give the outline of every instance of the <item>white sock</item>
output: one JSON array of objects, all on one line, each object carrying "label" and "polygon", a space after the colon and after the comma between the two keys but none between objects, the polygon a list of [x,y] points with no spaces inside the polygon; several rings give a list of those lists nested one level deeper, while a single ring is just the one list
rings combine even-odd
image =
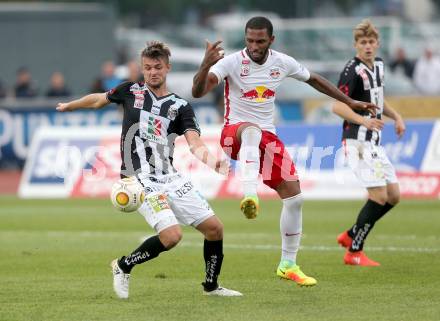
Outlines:
[{"label": "white sock", "polygon": [[294,265],[296,262],[296,258],[297,254],[300,244],[302,229],[302,210],[303,198],[302,194],[298,194],[294,196],[283,200],[283,205],[281,213],[280,222],[280,228],[282,243],[282,251],[281,260],[288,260],[293,261]]},{"label": "white sock", "polygon": [[242,131],[241,136],[241,145],[239,153],[239,158],[241,178],[242,183],[243,187],[243,191],[245,196],[256,195],[257,193],[258,178],[260,163],[260,153],[259,146],[261,139],[262,134],[261,129],[253,126],[249,126]]}]

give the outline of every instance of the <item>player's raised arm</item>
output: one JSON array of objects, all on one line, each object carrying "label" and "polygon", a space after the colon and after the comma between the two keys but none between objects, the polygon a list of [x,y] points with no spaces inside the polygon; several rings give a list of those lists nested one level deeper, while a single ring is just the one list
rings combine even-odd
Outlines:
[{"label": "player's raised arm", "polygon": [[196,158],[217,172],[223,175],[228,175],[229,171],[229,162],[226,160],[220,160],[215,157],[209,150],[202,140],[201,140],[200,136],[198,132],[194,130],[188,130],[184,135],[186,139],[191,152]]},{"label": "player's raised arm", "polygon": [[382,130],[385,123],[381,120],[376,118],[370,118],[364,117],[356,113],[345,104],[340,102],[336,102],[333,106],[332,110],[336,114],[342,118],[352,123],[364,126],[370,130]]},{"label": "player's raised arm", "polygon": [[101,108],[110,103],[107,97],[107,93],[94,93],[85,96],[79,99],[75,100],[65,103],[58,103],[56,109],[56,110],[61,112],[72,111],[79,109],[97,109]]},{"label": "player's raised arm", "polygon": [[224,50],[219,46],[222,41],[217,41],[212,44],[208,41],[206,41],[206,49],[204,58],[200,66],[198,71],[193,79],[192,94],[194,98],[198,98],[202,97],[207,93],[217,86],[219,82],[216,75],[209,72],[211,66],[224,57]]},{"label": "player's raised arm", "polygon": [[310,78],[306,82],[311,86],[317,90],[345,104],[354,110],[367,110],[371,115],[376,115],[377,106],[369,102],[363,102],[354,100],[343,93],[335,86],[329,81],[323,77],[315,73],[310,73]]}]

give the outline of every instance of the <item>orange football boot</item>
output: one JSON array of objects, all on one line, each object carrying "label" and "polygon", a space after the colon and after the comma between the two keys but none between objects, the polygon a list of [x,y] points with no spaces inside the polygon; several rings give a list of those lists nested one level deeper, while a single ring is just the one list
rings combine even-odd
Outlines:
[{"label": "orange football boot", "polygon": [[368,258],[364,252],[363,251],[351,252],[347,250],[347,251],[344,256],[344,263],[348,265],[369,266],[380,266],[380,263],[379,263]]}]

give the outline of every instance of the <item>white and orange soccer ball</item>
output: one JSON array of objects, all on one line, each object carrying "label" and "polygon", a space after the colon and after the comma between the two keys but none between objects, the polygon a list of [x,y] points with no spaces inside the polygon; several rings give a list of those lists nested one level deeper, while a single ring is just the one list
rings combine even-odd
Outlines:
[{"label": "white and orange soccer ball", "polygon": [[111,201],[114,207],[119,210],[123,212],[132,212],[137,210],[141,206],[144,201],[145,195],[144,188],[135,177],[127,177],[119,180],[113,184],[111,192]]}]

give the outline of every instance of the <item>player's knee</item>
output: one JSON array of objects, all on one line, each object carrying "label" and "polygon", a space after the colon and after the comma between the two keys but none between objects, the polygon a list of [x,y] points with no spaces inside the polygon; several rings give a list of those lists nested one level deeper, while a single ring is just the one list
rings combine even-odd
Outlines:
[{"label": "player's knee", "polygon": [[166,249],[170,249],[177,245],[181,240],[183,235],[181,230],[180,227],[176,226],[168,229],[163,230],[165,231],[160,232],[159,236],[160,240]]},{"label": "player's knee", "polygon": [[288,198],[283,199],[283,205],[289,209],[289,212],[293,213],[300,212],[302,208],[304,200],[303,197],[304,196],[300,193],[296,195]]},{"label": "player's knee", "polygon": [[261,133],[262,131],[261,129],[258,125],[254,124],[250,124],[252,123],[244,125],[244,127],[242,131],[242,133],[246,131],[246,132],[250,132]]},{"label": "player's knee", "polygon": [[205,233],[205,235],[206,239],[211,240],[219,240],[223,239],[223,224],[219,221],[216,222],[216,223],[211,226],[210,227]]},{"label": "player's knee", "polygon": [[400,201],[400,192],[395,192],[393,193],[389,193],[388,196],[387,202],[392,205],[395,205],[399,203]]},{"label": "player's knee", "polygon": [[370,199],[375,202],[382,205],[386,205],[384,204],[387,203],[388,199],[388,195],[385,193],[379,193],[374,195],[370,195],[369,197]]},{"label": "player's knee", "polygon": [[245,139],[250,140],[261,140],[262,132],[261,128],[258,125],[254,124],[245,124],[240,134],[241,140]]}]

